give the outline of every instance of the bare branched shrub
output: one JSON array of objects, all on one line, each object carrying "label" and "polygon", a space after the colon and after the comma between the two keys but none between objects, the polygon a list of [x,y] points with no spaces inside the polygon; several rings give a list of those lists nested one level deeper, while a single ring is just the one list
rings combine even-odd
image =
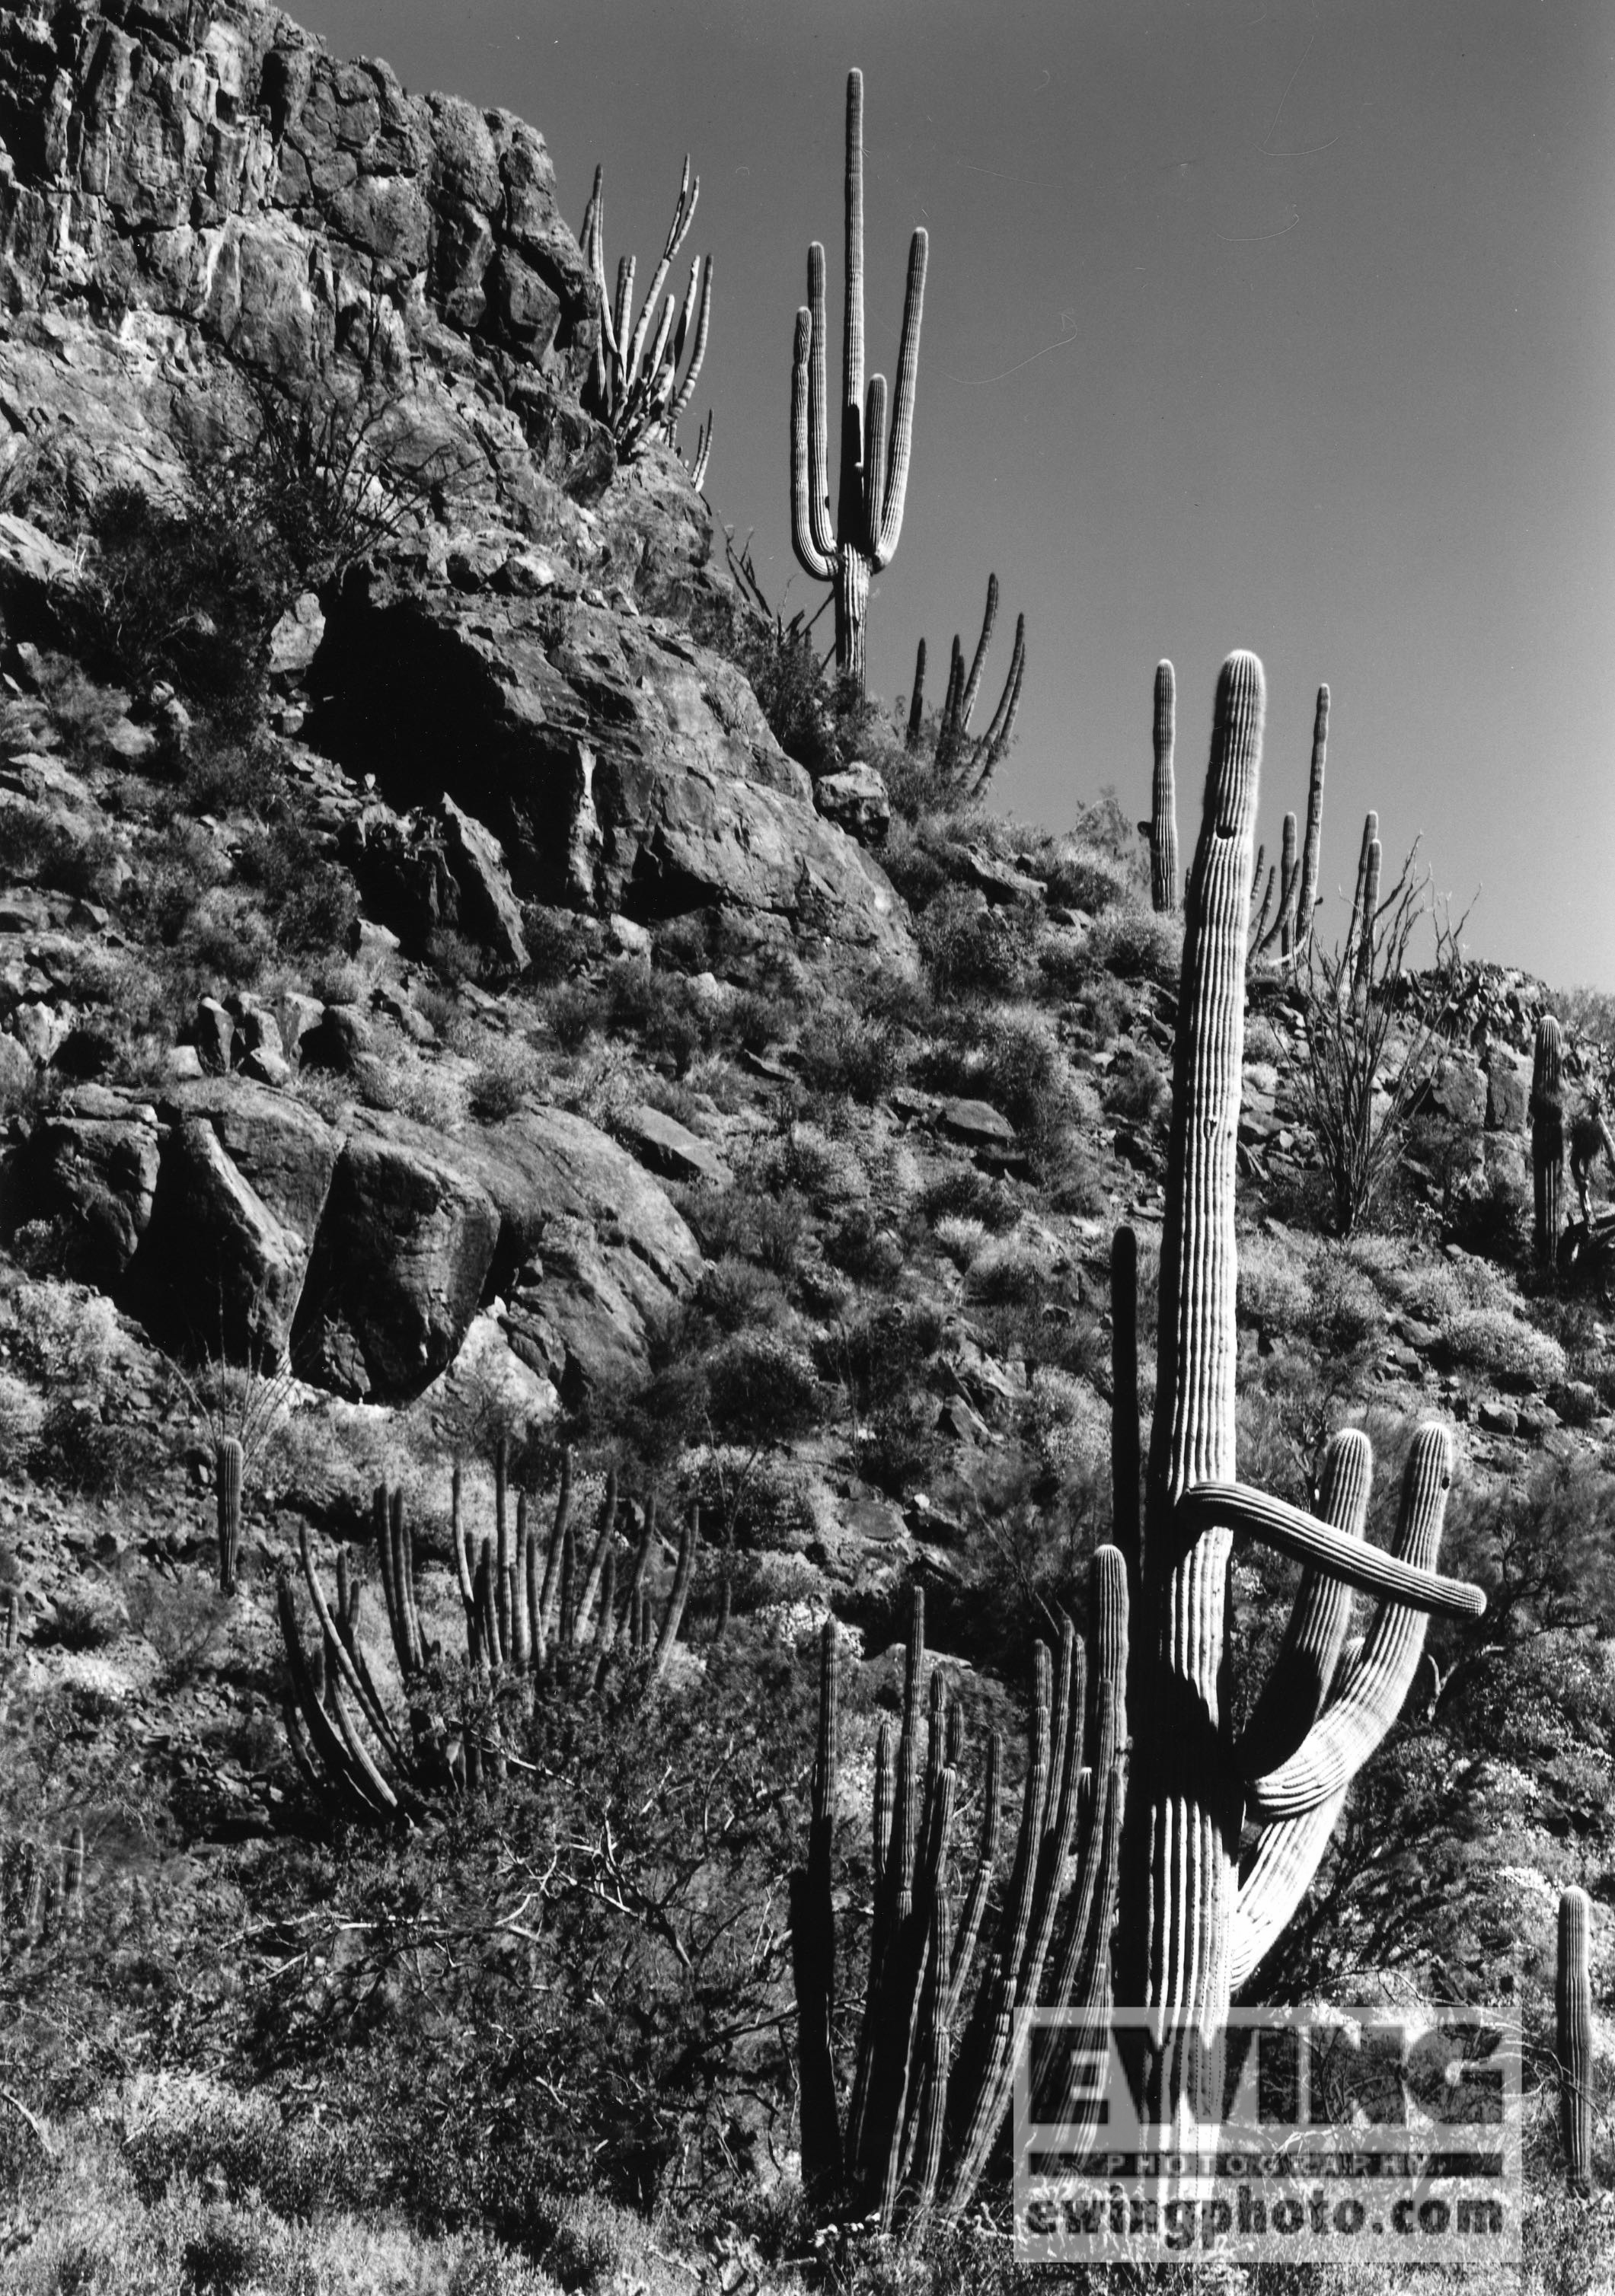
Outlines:
[{"label": "bare branched shrub", "polygon": [[[1359,932],[1326,951],[1314,935],[1299,969],[1308,1029],[1306,1059],[1300,1079],[1303,1116],[1322,1152],[1334,1233],[1346,1236],[1367,1217],[1399,1153],[1404,1134],[1441,1051],[1462,975],[1461,936],[1467,912],[1455,922],[1432,895],[1431,871],[1418,865],[1416,841],[1398,877]],[[1418,1013],[1399,994],[1415,938],[1428,919],[1435,935],[1439,993]]]}]

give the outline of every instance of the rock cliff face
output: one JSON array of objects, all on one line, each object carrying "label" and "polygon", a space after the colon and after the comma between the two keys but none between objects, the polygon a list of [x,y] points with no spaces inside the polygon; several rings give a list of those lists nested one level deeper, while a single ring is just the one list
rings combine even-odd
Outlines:
[{"label": "rock cliff face", "polygon": [[314,611],[314,601],[276,658],[292,725],[342,757],[401,808],[454,800],[501,840],[517,893],[646,919],[717,906],[758,918],[766,935],[824,937],[906,964],[909,939],[888,882],[856,842],[816,815],[807,775],[782,754],[740,674],[636,598],[728,590],[709,512],[673,452],[653,447],[625,472],[577,398],[599,324],[593,283],[558,206],[552,161],[536,128],[452,96],[409,96],[384,62],[339,63],[284,14],[244,0],[63,0],[0,17],[0,280],[9,313],[0,340],[0,488],[70,515],[111,484],[174,495],[197,457],[254,438],[266,399],[320,406],[365,393],[398,461],[421,477],[383,549]]},{"label": "rock cliff face", "polygon": [[[913,964],[906,911],[864,848],[816,811],[808,775],[782,752],[741,670],[690,636],[691,606],[734,600],[707,508],[668,441],[619,470],[611,439],[578,403],[599,324],[594,286],[561,209],[543,135],[509,113],[405,92],[385,62],[338,62],[283,13],[250,0],[46,0],[0,14],[0,629],[26,679],[33,642],[70,646],[79,537],[96,496],[115,487],[184,505],[202,471],[273,451],[277,421],[348,424],[386,511],[275,631],[268,671],[283,770],[311,796],[316,836],[352,869],[375,935],[411,963],[440,929],[472,941],[507,981],[528,968],[529,903],[610,921],[610,943],[647,961],[652,927],[693,916],[739,985],[790,953],[827,949],[863,966]],[[379,1092],[337,1114],[299,1086],[319,1069],[365,1086],[367,1016],[296,993],[225,1004],[221,980],[162,1085],[89,1086],[14,1129],[0,1173],[2,1224],[53,1223],[76,1272],[129,1305],[159,1338],[298,1365],[345,1397],[402,1400],[448,1374],[472,1328],[553,1406],[644,1372],[650,1337],[692,1294],[701,1261],[694,1236],[639,1160],[578,1114],[530,1103],[502,1121],[429,1130]],[[95,850],[103,885],[135,876],[115,781],[154,748],[172,693],[132,692],[106,757],[0,758],[0,835]],[[76,1034],[89,1048],[72,1077],[96,1076],[95,1049],[54,987],[77,964],[70,908],[26,891],[4,929],[21,937],[0,988],[0,1081],[20,1088]]]}]

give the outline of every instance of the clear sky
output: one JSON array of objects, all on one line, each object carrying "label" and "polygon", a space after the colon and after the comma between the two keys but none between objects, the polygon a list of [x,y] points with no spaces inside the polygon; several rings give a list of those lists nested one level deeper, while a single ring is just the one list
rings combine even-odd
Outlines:
[{"label": "clear sky", "polygon": [[687,150],[703,186],[686,254],[715,257],[713,335],[693,414],[717,411],[708,496],[787,610],[824,595],[794,565],[788,529],[790,345],[811,237],[829,251],[832,376],[838,368],[845,73],[865,73],[866,327],[870,367],[894,370],[908,235],[922,222],[931,234],[913,461],[901,544],[870,605],[871,688],[906,693],[922,633],[939,678],[955,629],[973,645],[989,569],[999,572],[1004,604],[984,706],[1002,679],[1016,611],[1028,613],[1029,668],[1017,750],[1001,774],[1000,802],[1053,826],[1111,782],[1136,818],[1147,812],[1152,669],[1163,653],[1177,666],[1180,840],[1193,840],[1217,664],[1236,644],[1256,649],[1269,676],[1261,832],[1275,846],[1283,809],[1303,806],[1316,686],[1333,691],[1323,884],[1349,889],[1365,808],[1377,807],[1389,857],[1422,834],[1440,889],[1475,904],[1471,951],[1615,990],[1615,729],[1608,677],[1615,622],[1615,7],[1588,0],[305,0],[292,11],[344,54],[383,54],[411,89],[443,87],[528,117],[550,142],[567,221],[579,228],[596,160],[606,166],[605,255],[655,258]]}]

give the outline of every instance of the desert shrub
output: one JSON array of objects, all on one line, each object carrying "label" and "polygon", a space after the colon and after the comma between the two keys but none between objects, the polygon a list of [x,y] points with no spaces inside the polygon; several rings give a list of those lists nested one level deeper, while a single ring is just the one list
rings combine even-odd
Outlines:
[{"label": "desert shrub", "polygon": [[948,883],[948,871],[932,849],[929,840],[900,812],[894,816],[881,856],[881,865],[896,890],[916,914],[923,911]]},{"label": "desert shrub", "polygon": [[764,1185],[796,1191],[821,1209],[862,1195],[865,1188],[865,1172],[857,1153],[848,1143],[832,1137],[821,1127],[806,1121],[794,1123],[783,1138],[767,1144],[757,1159],[757,1178]]},{"label": "desert shrub", "polygon": [[934,994],[939,998],[964,996],[1012,996],[1023,988],[1037,929],[1037,915],[989,907],[981,893],[950,885],[928,904],[918,921],[917,937]]},{"label": "desert shrub", "polygon": [[1021,1305],[1040,1300],[1047,1287],[1048,1275],[1045,1255],[1027,1241],[1012,1236],[983,1246],[968,1268],[968,1290],[971,1299],[991,1305]]},{"label": "desert shrub", "polygon": [[119,856],[116,839],[105,829],[86,830],[42,815],[32,818],[12,809],[6,816],[5,876],[10,880],[91,899],[109,898]]},{"label": "desert shrub", "polygon": [[890,1288],[898,1283],[905,1264],[902,1245],[897,1236],[869,1206],[859,1204],[845,1214],[825,1239],[825,1255],[832,1264],[860,1283],[879,1288]]},{"label": "desert shrub", "polygon": [[512,1037],[495,1042],[474,1068],[466,1086],[471,1112],[481,1122],[492,1122],[513,1114],[529,1095],[539,1088],[544,1078],[544,1068],[530,1046],[521,1038]]},{"label": "desert shrub", "polygon": [[423,955],[441,986],[452,991],[467,983],[480,984],[488,972],[488,952],[478,943],[451,927],[439,925],[427,935]]},{"label": "desert shrub", "polygon": [[1476,1308],[1461,1311],[1442,1323],[1438,1348],[1443,1360],[1491,1379],[1503,1386],[1528,1390],[1539,1390],[1566,1376],[1565,1352],[1560,1344],[1503,1309]]},{"label": "desert shrub", "polygon": [[1094,962],[1125,980],[1150,980],[1163,987],[1176,988],[1182,963],[1182,919],[1173,915],[1159,915],[1147,909],[1128,904],[1113,906],[1098,918],[1087,941]]},{"label": "desert shrub", "polygon": [[128,1584],[123,1593],[128,1626],[152,1646],[162,1662],[166,1686],[172,1691],[188,1685],[216,1660],[226,1639],[234,1608],[209,1578],[193,1575],[174,1581],[155,1571],[146,1571]]},{"label": "desert shrub", "polygon": [[327,857],[316,836],[291,808],[275,808],[272,819],[249,830],[237,849],[236,867],[239,880],[260,891],[279,946],[287,955],[304,957],[347,947],[357,922],[360,909],[357,888],[348,872]]},{"label": "desert shrub", "polygon": [[901,1078],[902,1068],[896,1032],[882,1020],[840,1011],[827,1013],[804,1031],[799,1046],[804,1078],[813,1090],[824,1093],[845,1093],[862,1104],[874,1104]]},{"label": "desert shrub", "polygon": [[789,1276],[797,1264],[808,1227],[808,1209],[799,1191],[789,1186],[778,1190],[742,1180],[729,1190],[683,1189],[675,1192],[679,1207],[709,1258],[718,1259],[726,1253],[742,1254],[778,1275]]},{"label": "desert shrub", "polygon": [[35,1642],[53,1644],[69,1652],[84,1652],[102,1649],[116,1642],[127,1625],[124,1605],[114,1589],[94,1580],[63,1589],[35,1628]]},{"label": "desert shrub", "polygon": [[0,1374],[0,1472],[18,1472],[26,1466],[42,1433],[45,1414],[45,1402],[33,1388],[7,1371]]},{"label": "desert shrub", "polygon": [[577,1054],[606,1026],[607,1004],[599,990],[582,981],[567,984],[550,994],[545,1003],[545,1017],[560,1047],[568,1054]]},{"label": "desert shrub", "polygon": [[1021,1210],[1012,1191],[1001,1181],[981,1173],[973,1164],[960,1159],[926,1183],[920,1201],[925,1216],[934,1222],[951,1216],[980,1221],[989,1233],[1001,1233],[1015,1226]]},{"label": "desert shrub", "polygon": [[1056,846],[1046,881],[1048,900],[1056,906],[1097,916],[1124,900],[1135,883],[1135,874],[1112,855],[1068,837]]},{"label": "desert shrub", "polygon": [[1107,1078],[1102,1095],[1103,1107],[1111,1113],[1147,1129],[1164,1119],[1169,1112],[1171,1092],[1170,1078],[1163,1063],[1151,1054],[1140,1049],[1126,1065],[1118,1065]]},{"label": "desert shrub", "polygon": [[952,1214],[945,1214],[936,1221],[934,1234],[939,1247],[963,1272],[979,1254],[987,1239],[987,1228],[980,1218]]},{"label": "desert shrub", "polygon": [[722,1332],[733,1333],[750,1327],[781,1324],[788,1313],[784,1292],[776,1274],[730,1250],[703,1268],[698,1296],[700,1303]]},{"label": "desert shrub", "polygon": [[1241,1319],[1270,1332],[1291,1333],[1302,1328],[1310,1298],[1307,1267],[1290,1249],[1259,1234],[1241,1239],[1238,1256],[1237,1308]]}]

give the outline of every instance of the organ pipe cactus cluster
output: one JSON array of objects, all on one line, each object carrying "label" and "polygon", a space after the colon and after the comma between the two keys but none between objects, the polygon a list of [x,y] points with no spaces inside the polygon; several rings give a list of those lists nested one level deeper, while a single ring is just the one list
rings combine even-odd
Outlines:
[{"label": "organ pipe cactus cluster", "polygon": [[1533,1073],[1529,1108],[1531,1127],[1535,1211],[1535,1250],[1538,1266],[1550,1270],[1554,1265],[1560,1232],[1564,1153],[1562,1068],[1564,1044],[1557,1018],[1548,1013],[1539,1019],[1535,1036]]},{"label": "organ pipe cactus cluster", "polygon": [[1593,2067],[1592,1995],[1589,1943],[1591,1910],[1587,1891],[1573,1886],[1562,1891],[1559,1903],[1555,1997],[1556,2048],[1560,2076],[1560,2126],[1567,2173],[1572,2184],[1584,2188],[1590,2184],[1592,2173],[1593,2109],[1591,2086]]},{"label": "organ pipe cactus cluster", "polygon": [[[620,258],[614,294],[608,291],[603,244],[603,168],[598,165],[580,236],[583,255],[594,280],[599,303],[599,336],[583,396],[584,406],[611,430],[620,460],[630,460],[652,435],[676,447],[678,424],[691,402],[708,346],[712,296],[712,258],[694,260],[683,305],[675,322],[676,298],[669,292],[657,319],[657,308],[674,261],[689,231],[699,198],[700,178],[692,180],[688,156],[666,242],[636,323],[634,317],[635,258]],[[710,416],[689,470],[697,488],[704,477],[710,440]],[[692,356],[681,382],[678,372],[688,344]]]},{"label": "organ pipe cactus cluster", "polygon": [[480,1693],[452,1729],[441,1718],[439,1653],[422,1630],[414,1538],[401,1492],[376,1489],[372,1529],[390,1637],[408,1715],[406,1736],[377,1686],[359,1636],[360,1585],[345,1553],[338,1554],[336,1605],[330,1604],[314,1569],[306,1527],[300,1540],[301,1573],[319,1629],[313,1657],[304,1651],[290,1578],[282,1578],[277,1602],[291,1682],[284,1718],[292,1751],[307,1783],[349,1816],[376,1824],[422,1820],[435,1798],[497,1784],[507,1768],[504,1709],[529,1707],[536,1695],[594,1696],[612,1683],[621,1693],[644,1697],[667,1673],[687,1602],[700,1538],[694,1510],[683,1527],[672,1584],[659,1621],[647,1579],[657,1541],[655,1503],[648,1501],[619,1587],[619,1509],[615,1475],[608,1479],[598,1526],[581,1554],[573,1521],[571,1458],[563,1452],[554,1513],[546,1538],[530,1529],[528,1494],[518,1493],[512,1523],[503,1450],[496,1453],[495,1532],[472,1545],[465,1534],[463,1474],[456,1461],[451,1485],[451,1540],[470,1669]]},{"label": "organ pipe cactus cluster", "polygon": [[[1026,656],[1024,612],[1018,616],[1014,642],[1004,688],[986,732],[973,742],[969,733],[998,611],[999,587],[996,571],[989,576],[982,628],[967,676],[960,636],[955,635],[933,757],[935,773],[955,794],[972,800],[983,792],[1012,738],[1023,685]],[[923,636],[918,643],[906,742],[911,753],[919,748],[922,733],[927,651]]]},{"label": "organ pipe cactus cluster", "polygon": [[1110,1942],[1122,1808],[1128,1603],[1123,1557],[1107,1546],[1093,1560],[1091,1650],[1063,1618],[1057,1653],[1039,1643],[1034,1668],[1031,1736],[1010,1871],[996,1915],[988,1915],[1003,1830],[1003,1746],[996,1730],[989,1736],[974,1848],[956,1849],[953,1830],[964,1793],[962,1715],[933,1668],[927,1692],[922,1591],[914,1590],[899,1730],[882,1725],[877,1749],[873,1837],[873,1916],[858,2052],[843,2125],[833,2063],[835,1940],[831,1841],[838,1794],[838,1655],[833,1622],[822,1634],[820,1717],[808,1865],[792,1877],[792,1938],[802,2062],[803,2181],[820,2206],[875,2218],[884,2231],[915,2227],[937,2207],[955,2216],[969,2203],[988,2163],[1010,2102],[1021,2037],[1017,2013],[1049,1993],[1102,2017],[1108,2008]]},{"label": "organ pipe cactus cluster", "polygon": [[232,1597],[237,1590],[237,1572],[241,1540],[242,1489],[245,1462],[243,1446],[237,1437],[225,1437],[216,1444],[214,1463],[217,1506],[217,1524],[219,1592]]},{"label": "organ pipe cactus cluster", "polygon": [[0,1844],[0,1959],[26,1958],[43,1943],[68,1930],[83,1925],[86,1847],[83,1826],[75,1824],[67,1841],[56,1847],[29,1835]]},{"label": "organ pipe cactus cluster", "polygon": [[792,362],[791,453],[792,541],[798,560],[810,578],[834,585],[837,671],[863,687],[865,668],[865,628],[870,575],[889,565],[898,545],[906,501],[929,235],[917,227],[911,241],[889,440],[887,436],[887,382],[876,373],[865,390],[863,77],[856,69],[848,76],[845,198],[845,298],[840,455],[836,500],[832,504],[827,437],[827,379],[824,250],[816,241],[808,249],[808,301],[797,314]]}]

